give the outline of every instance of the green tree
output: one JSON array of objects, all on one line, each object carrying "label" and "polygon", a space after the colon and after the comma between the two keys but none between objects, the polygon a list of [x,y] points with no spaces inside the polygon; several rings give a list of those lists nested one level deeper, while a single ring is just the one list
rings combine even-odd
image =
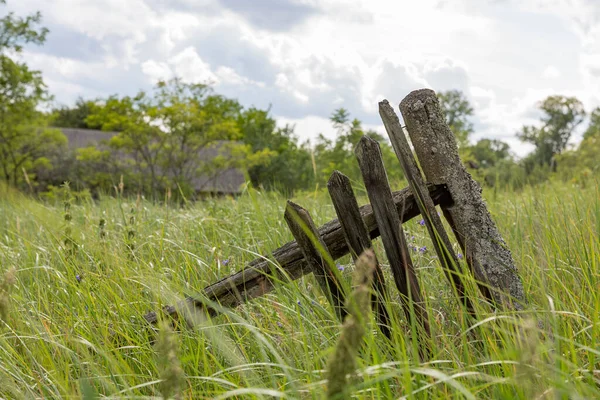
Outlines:
[{"label": "green tree", "polygon": [[143,91],[134,97],[127,96],[120,98],[116,95],[111,96],[103,103],[95,104],[92,108],[91,114],[85,119],[87,123],[100,126],[102,130],[111,131],[119,131],[118,135],[114,136],[109,143],[112,148],[118,152],[125,155],[125,157],[117,157],[123,167],[131,166],[137,174],[138,189],[149,189],[154,195],[162,182],[162,177],[159,168],[161,153],[165,146],[167,137],[158,126],[151,124],[151,118],[148,113],[151,108],[150,99]]},{"label": "green tree", "polygon": [[267,149],[271,151],[272,155],[269,163],[261,163],[250,168],[248,172],[252,184],[257,187],[261,186],[267,189],[276,189],[291,192],[300,189],[307,189],[314,180],[314,175],[312,169],[310,152],[307,148],[298,144],[298,140],[294,133],[294,128],[288,125],[282,128],[277,127],[276,120],[269,115],[270,110],[262,110],[252,107],[241,113],[238,118],[238,125],[242,133],[244,143],[249,144],[255,153]]},{"label": "green tree", "polygon": [[317,179],[318,183],[324,184],[334,170],[339,170],[353,180],[362,181],[360,169],[354,153],[355,148],[362,136],[367,135],[380,143],[384,165],[389,166],[387,170],[389,180],[393,182],[403,178],[401,168],[397,168],[397,159],[387,138],[373,130],[364,130],[361,120],[351,119],[349,112],[343,108],[339,108],[332,113],[330,120],[337,132],[335,140],[326,139],[322,134],[318,136],[314,151]]},{"label": "green tree", "polygon": [[101,126],[92,124],[86,119],[91,114],[96,102],[91,100],[84,100],[83,98],[79,97],[73,107],[63,106],[55,108],[51,111],[50,118],[50,124],[55,127],[68,128],[91,129],[100,129]]},{"label": "green tree", "polygon": [[471,147],[471,155],[480,167],[485,168],[493,167],[499,162],[510,158],[510,148],[508,144],[499,140],[493,139],[480,139],[475,145]]},{"label": "green tree", "polygon": [[[38,106],[50,99],[40,72],[31,70],[27,65],[19,60],[24,45],[29,44],[42,45],[49,30],[38,26],[42,20],[40,12],[24,17],[17,17],[12,12],[0,19],[0,166],[6,183],[16,186],[24,179],[24,171],[29,171],[29,177],[32,178],[32,171],[40,167],[49,168],[49,160],[47,155],[66,143],[66,138],[59,131],[46,129],[46,121],[42,113],[37,110]],[[6,1],[0,0],[1,5]]]},{"label": "green tree", "polygon": [[576,149],[564,152],[557,157],[559,167],[558,171],[560,176],[565,180],[569,179],[575,182],[585,183],[587,177],[596,177],[600,171],[600,157],[597,156],[600,154],[600,107],[593,110],[590,116],[590,122],[584,134],[583,140],[581,141]]},{"label": "green tree", "polygon": [[547,166],[552,166],[555,170],[555,156],[561,153],[566,147],[569,140],[577,126],[582,123],[585,115],[585,111],[583,105],[577,98],[556,95],[548,97],[538,105],[543,114],[541,120],[542,124],[540,127],[532,126],[524,126],[517,135],[522,141],[531,143],[535,146],[535,150],[527,160],[529,171],[534,165]]},{"label": "green tree", "polygon": [[590,115],[590,122],[584,134],[584,140],[593,136],[600,137],[600,107],[596,107]]},{"label": "green tree", "polygon": [[[135,97],[111,97],[103,104],[95,104],[90,115],[86,119],[86,123],[101,126],[103,130],[120,132],[109,141],[111,147],[129,156],[120,159],[132,164],[137,172],[141,188],[148,190],[154,195],[163,187],[176,185],[185,188],[191,188],[194,179],[202,175],[210,175],[227,168],[247,168],[257,164],[267,162],[271,153],[267,150],[253,152],[250,145],[244,144],[242,134],[237,124],[237,118],[242,109],[238,102],[213,93],[209,86],[198,84],[187,84],[176,78],[169,81],[160,81],[149,95],[141,90]],[[215,157],[207,156],[215,151],[220,153]],[[218,150],[210,150],[213,145]]]},{"label": "green tree", "polygon": [[469,140],[470,136],[473,132],[473,126],[470,119],[473,115],[473,109],[468,100],[460,90],[451,90],[449,91],[441,92],[437,94],[441,107],[445,115],[448,124],[455,136],[460,150],[463,150],[469,146]]}]

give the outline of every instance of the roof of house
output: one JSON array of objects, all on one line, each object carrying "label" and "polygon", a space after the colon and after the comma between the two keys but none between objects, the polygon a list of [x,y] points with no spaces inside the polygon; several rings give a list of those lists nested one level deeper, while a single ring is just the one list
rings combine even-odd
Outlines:
[{"label": "roof of house", "polygon": [[70,149],[74,149],[92,146],[97,146],[110,139],[119,132],[73,128],[59,128],[68,140],[68,145]]},{"label": "roof of house", "polygon": [[[213,174],[209,175],[201,175],[192,180],[192,183],[197,192],[204,193],[237,194],[241,192],[242,185],[245,183],[245,177],[242,170],[235,168],[229,168],[217,171]],[[119,132],[72,128],[59,128],[68,139],[68,147],[72,150],[92,146],[101,146],[106,143]],[[221,140],[200,150],[198,154],[200,159],[207,160],[215,158],[220,152],[224,145],[232,142]]]}]

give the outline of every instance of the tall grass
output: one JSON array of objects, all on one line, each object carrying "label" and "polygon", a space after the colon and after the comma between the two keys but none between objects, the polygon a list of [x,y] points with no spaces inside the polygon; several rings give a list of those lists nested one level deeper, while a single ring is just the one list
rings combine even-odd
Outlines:
[{"label": "tall grass", "polygon": [[[210,319],[172,333],[163,326],[159,333],[149,329],[141,317],[236,271],[260,254],[266,254],[292,239],[283,218],[285,197],[249,190],[237,199],[207,200],[181,208],[152,204],[142,199],[101,199],[94,204],[71,202],[65,219],[65,203],[43,204],[2,187],[0,197],[0,277],[2,308],[0,324],[0,397],[8,399],[52,398],[148,398],[170,392],[173,398],[325,398],[328,386],[326,369],[340,335],[341,324],[311,276],[278,286],[273,293]],[[370,322],[356,357],[357,371],[351,375],[344,393],[359,398],[450,398],[600,398],[600,191],[598,184],[584,188],[549,183],[517,193],[490,193],[489,207],[516,260],[531,307],[520,316],[490,309],[484,301],[476,302],[477,320],[470,319],[457,304],[439,267],[425,229],[416,219],[405,224],[430,316],[432,358],[420,363],[417,351],[419,341],[407,325],[391,277],[387,276],[394,337],[388,341]],[[326,192],[313,192],[297,196],[295,201],[307,208],[318,225],[336,216]],[[350,282],[353,268],[349,257],[337,261],[344,267],[343,276]],[[374,249],[388,272],[382,247],[377,240]],[[471,295],[479,295],[471,282]]]}]

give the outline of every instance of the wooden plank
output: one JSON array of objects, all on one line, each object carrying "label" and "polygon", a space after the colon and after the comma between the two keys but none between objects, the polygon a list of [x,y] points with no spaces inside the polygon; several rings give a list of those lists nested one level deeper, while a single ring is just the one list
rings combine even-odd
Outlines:
[{"label": "wooden plank", "polygon": [[481,187],[471,176],[461,162],[455,138],[446,121],[435,92],[428,89],[412,91],[399,105],[413,145],[426,179],[433,183],[443,183],[447,185],[453,200],[453,205],[443,207],[444,214],[451,225],[468,263],[475,277],[480,283],[480,290],[498,307],[521,310],[526,305],[523,287],[510,251],[492,219],[481,194]]},{"label": "wooden plank", "polygon": [[316,227],[308,211],[292,201],[288,201],[285,212],[284,218],[292,234],[296,240],[307,263],[312,270],[322,290],[332,305],[341,322],[343,322],[347,312],[344,306],[345,298],[344,290],[340,281],[341,276],[336,276],[335,262],[329,253],[326,245],[320,236]]},{"label": "wooden plank", "polygon": [[[328,181],[327,186],[339,221],[354,262],[367,250],[372,249],[372,244],[366,227],[360,213],[359,207],[350,182],[350,179],[339,171],[334,171]],[[389,316],[385,304],[388,297],[383,272],[376,257],[373,252],[374,271],[373,280],[374,292],[372,298],[372,305],[375,312],[377,323],[382,333],[389,338],[391,337]]]},{"label": "wooden plank", "polygon": [[464,274],[445,229],[426,188],[424,180],[409,145],[397,115],[386,99],[379,103],[379,112],[397,157],[401,164],[410,187],[417,201],[418,206],[430,236],[444,272],[456,293],[461,304],[465,306],[470,315],[474,314],[473,306],[466,294],[464,285],[461,278]]},{"label": "wooden plank", "polygon": [[[198,308],[213,316],[217,315],[218,311],[206,304],[205,300],[216,303],[224,307],[233,308],[244,302],[261,296],[271,291],[277,282],[297,279],[307,273],[312,272],[307,266],[301,251],[296,242],[292,241],[285,244],[271,253],[258,258],[247,264],[243,269],[204,288],[199,294],[188,296],[176,305],[163,307],[164,314],[174,316],[181,310]],[[333,258],[337,259],[345,255],[349,252],[339,221],[335,219],[319,227],[319,233]],[[393,193],[393,200],[402,221],[407,221],[419,215],[419,210],[410,189],[406,188]],[[360,212],[372,240],[379,237],[379,231],[370,203],[360,207]],[[435,204],[448,204],[451,200],[444,185],[433,186],[429,185],[428,190]],[[155,311],[146,313],[144,317],[148,323],[153,324],[158,321],[158,316]]]},{"label": "wooden plank", "polygon": [[376,141],[367,136],[363,136],[359,142],[355,151],[368,195],[380,232],[385,251],[398,289],[401,294],[404,310],[409,321],[412,319],[412,308],[418,324],[422,327],[425,334],[429,337],[430,331],[427,312],[422,301],[421,292],[409,252],[398,211],[394,204],[382,158],[380,147]]}]

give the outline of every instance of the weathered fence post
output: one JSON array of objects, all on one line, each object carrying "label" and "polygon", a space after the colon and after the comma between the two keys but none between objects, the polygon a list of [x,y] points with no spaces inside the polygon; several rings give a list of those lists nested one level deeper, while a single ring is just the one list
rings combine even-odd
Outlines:
[{"label": "weathered fence post", "polygon": [[480,282],[480,288],[485,296],[497,305],[502,305],[511,309],[521,310],[526,303],[522,284],[510,252],[491,217],[481,195],[481,187],[471,176],[460,161],[457,145],[453,134],[447,124],[435,92],[428,89],[423,89],[412,92],[402,100],[399,106],[422,169],[428,182],[446,185],[453,200],[452,206],[442,206],[444,215],[450,224],[470,266],[476,279]]},{"label": "weathered fence post", "polygon": [[333,259],[329,253],[326,245],[321,238],[315,225],[308,211],[293,202],[288,200],[284,216],[289,228],[297,242],[307,263],[311,267],[316,278],[322,290],[334,308],[339,318],[342,323],[347,313],[344,305],[345,301],[345,297],[342,285],[332,269]]},{"label": "weathered fence post", "polygon": [[[339,221],[354,262],[367,250],[372,248],[372,244],[365,225],[360,213],[359,207],[348,177],[338,171],[334,171],[328,181],[327,186]],[[386,337],[391,338],[389,315],[385,306],[386,299],[388,299],[383,272],[376,257],[373,252],[374,271],[373,280],[373,285],[376,293],[373,293],[372,300],[373,308],[376,314],[378,325]]]},{"label": "weathered fence post", "polygon": [[[420,286],[411,260],[405,236],[398,213],[394,205],[385,169],[383,163],[379,143],[367,136],[363,136],[359,142],[355,151],[367,191],[380,232],[384,247],[396,285],[400,293],[407,319],[411,322],[413,313],[426,335],[430,337],[430,330],[427,311],[422,301]],[[422,346],[421,349],[428,351],[428,346]],[[425,357],[422,351],[421,358]]]},{"label": "weathered fence post", "polygon": [[465,288],[461,277],[462,273],[458,259],[452,249],[452,245],[435,208],[434,202],[429,195],[425,183],[401,126],[398,117],[388,102],[386,99],[379,103],[379,112],[397,157],[402,166],[405,176],[414,195],[428,231],[444,272],[457,294],[461,303],[466,307],[470,314],[474,313],[472,304],[465,292]]}]

